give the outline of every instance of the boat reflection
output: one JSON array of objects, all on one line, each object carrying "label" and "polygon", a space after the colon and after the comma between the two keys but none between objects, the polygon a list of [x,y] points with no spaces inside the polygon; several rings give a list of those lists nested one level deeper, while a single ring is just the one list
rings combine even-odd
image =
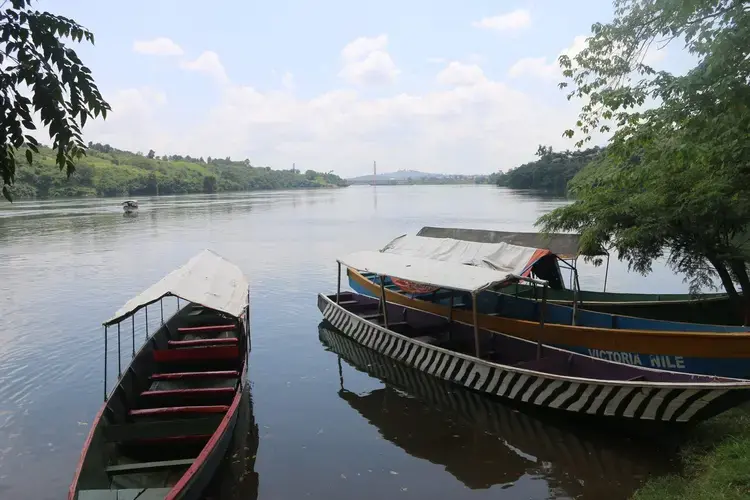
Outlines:
[{"label": "boat reflection", "polygon": [[204,493],[204,500],[232,500],[236,499],[253,500],[258,498],[259,477],[255,469],[256,456],[259,443],[259,437],[258,426],[255,420],[252,395],[249,383],[244,390],[240,404],[238,419],[230,447],[216,474]]},{"label": "boat reflection", "polygon": [[382,436],[411,455],[444,466],[446,470],[470,489],[485,489],[497,485],[512,487],[515,482],[527,477],[546,481],[550,498],[609,499],[628,498],[647,475],[668,470],[669,457],[659,455],[653,447],[646,449],[645,444],[621,438],[593,429],[579,429],[558,419],[553,423],[546,417],[527,415],[507,406],[405,366],[347,339],[325,321],[319,325],[319,339],[331,351],[338,355],[340,371],[342,358],[349,366],[382,380],[385,386],[362,395],[345,389],[342,370],[339,396],[380,431]]}]

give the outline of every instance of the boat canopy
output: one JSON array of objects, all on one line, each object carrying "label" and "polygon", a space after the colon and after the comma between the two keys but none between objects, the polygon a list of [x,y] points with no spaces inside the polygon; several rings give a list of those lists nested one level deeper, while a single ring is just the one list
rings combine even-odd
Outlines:
[{"label": "boat canopy", "polygon": [[408,255],[402,255],[373,251],[360,251],[348,255],[337,260],[341,265],[363,272],[369,272],[431,286],[472,293],[476,293],[496,285],[522,280],[546,286],[547,281],[528,278],[509,272],[483,267],[479,267],[448,261],[444,261]]},{"label": "boat canopy", "polygon": [[[539,249],[547,249],[562,259],[574,259],[580,255],[579,249],[580,235],[576,234],[562,233],[509,232],[489,230],[460,228],[448,228],[425,226],[416,235],[433,238],[446,238],[481,243],[497,243],[504,242],[514,245]],[[585,256],[599,256],[608,254],[605,249],[601,250]]]},{"label": "boat canopy", "polygon": [[407,256],[418,257],[491,269],[509,274],[524,276],[530,274],[531,269],[538,260],[551,253],[550,250],[519,246],[504,242],[488,243],[460,240],[447,237],[437,238],[414,235],[403,235],[393,240],[380,250],[381,252]]},{"label": "boat canopy", "polygon": [[209,249],[205,249],[191,259],[183,266],[175,270],[127,302],[103,325],[110,325],[118,322],[140,309],[167,296],[173,296],[237,317],[241,316],[248,304],[248,292],[249,282],[239,267],[231,263]]}]

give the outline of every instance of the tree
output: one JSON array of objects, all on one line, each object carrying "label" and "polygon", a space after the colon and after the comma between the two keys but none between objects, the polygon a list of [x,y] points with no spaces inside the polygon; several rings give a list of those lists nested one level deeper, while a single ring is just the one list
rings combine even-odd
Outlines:
[{"label": "tree", "polygon": [[0,63],[5,65],[0,76],[0,111],[3,117],[0,138],[0,172],[3,182],[3,195],[11,201],[10,188],[15,180],[17,165],[16,152],[25,147],[25,159],[31,165],[34,154],[38,152],[39,143],[29,132],[36,129],[31,112],[38,112],[43,126],[47,129],[56,153],[56,164],[70,176],[75,170],[75,162],[86,153],[80,130],[88,118],[101,116],[105,118],[110,107],[103,99],[88,69],[73,50],[63,43],[64,38],[80,43],[83,39],[94,44],[94,35],[73,20],[45,12],[31,11],[31,0],[9,0],[10,4],[0,12],[0,41],[3,45],[0,55]]},{"label": "tree", "polygon": [[[615,0],[615,20],[606,24],[595,24],[585,49],[572,58],[561,55],[560,62],[568,81],[560,83],[561,88],[573,85],[568,97],[586,99],[577,123],[579,146],[591,139],[591,133],[615,130],[601,159],[583,170],[570,183],[577,202],[544,216],[538,222],[545,231],[572,230],[581,232],[584,250],[603,244],[616,248],[619,258],[627,260],[631,269],[644,273],[650,272],[652,261],[666,254],[673,269],[686,275],[692,290],[712,285],[716,275],[747,317],[750,312],[750,280],[747,272],[750,212],[750,145],[747,136],[750,124],[750,9],[747,2],[725,0],[682,2],[675,0]],[[682,76],[655,70],[643,61],[651,46],[664,46],[677,39],[684,39],[687,50],[697,58],[697,65]],[[744,299],[738,296],[734,282],[739,283]],[[570,129],[564,134],[573,138],[577,132]]]},{"label": "tree", "polygon": [[203,182],[203,193],[214,193],[216,190],[217,180],[215,176],[211,175],[204,177]]},{"label": "tree", "polygon": [[147,158],[150,159],[154,159],[155,155],[155,151],[152,149],[150,149],[147,154]]}]

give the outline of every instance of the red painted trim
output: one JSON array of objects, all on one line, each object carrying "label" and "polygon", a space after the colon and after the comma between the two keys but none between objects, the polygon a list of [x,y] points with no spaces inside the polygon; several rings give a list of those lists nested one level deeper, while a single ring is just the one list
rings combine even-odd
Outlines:
[{"label": "red painted trim", "polygon": [[200,346],[220,344],[238,344],[238,339],[233,337],[229,338],[203,339],[190,340],[174,341],[172,340],[168,341],[168,347],[185,347]]},{"label": "red painted trim", "polygon": [[[238,384],[237,390],[233,402],[214,433],[192,465],[175,484],[165,497],[165,500],[173,500],[182,495],[192,478],[204,464],[208,456],[214,449],[221,438],[225,433],[230,422],[237,410],[242,396],[243,388],[243,384]],[[243,374],[247,368],[247,355],[246,353],[242,368]]]},{"label": "red painted trim", "polygon": [[166,437],[160,438],[155,438],[135,439],[128,442],[132,443],[155,443],[166,442],[181,441],[196,440],[198,441],[203,440],[207,440],[213,435],[209,434],[205,434],[201,435],[195,435],[173,436]]},{"label": "red painted trim", "polygon": [[105,402],[100,409],[93,421],[88,435],[84,443],[80,457],[75,471],[73,480],[69,488],[68,496],[68,500],[74,500],[76,496],[77,492],[78,483],[88,449],[93,439],[94,434],[96,431],[108,402]]},{"label": "red painted trim", "polygon": [[145,391],[141,393],[141,396],[156,396],[179,395],[191,395],[214,394],[222,394],[227,393],[232,394],[235,392],[235,388],[231,387],[221,387],[217,388],[202,388],[182,389],[160,390],[155,390]]},{"label": "red painted trim", "polygon": [[193,332],[209,332],[213,331],[234,330],[236,326],[233,324],[226,324],[224,325],[216,325],[196,327],[185,327],[179,328],[176,330],[180,333]]},{"label": "red painted trim", "polygon": [[159,415],[177,413],[222,413],[228,411],[230,407],[226,405],[207,405],[203,406],[182,406],[158,408],[153,408],[130,410],[129,413],[130,416],[142,416]]},{"label": "red painted trim", "polygon": [[236,359],[240,357],[239,346],[211,346],[180,349],[157,350],[153,351],[154,360],[158,362],[168,362],[197,360]]},{"label": "red painted trim", "polygon": [[200,378],[223,377],[239,377],[241,372],[230,370],[228,371],[217,371],[195,372],[186,372],[164,373],[154,374],[149,378],[152,380],[169,380],[187,378]]}]

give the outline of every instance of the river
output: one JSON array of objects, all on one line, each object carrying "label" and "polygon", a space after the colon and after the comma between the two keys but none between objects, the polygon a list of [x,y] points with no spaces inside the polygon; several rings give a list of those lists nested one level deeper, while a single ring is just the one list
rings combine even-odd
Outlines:
[{"label": "river", "polygon": [[[141,198],[138,216],[125,217],[116,199],[80,199],[3,203],[0,210],[0,499],[60,499],[65,495],[91,421],[102,401],[103,322],[123,303],[204,248],[210,248],[243,268],[251,283],[252,352],[250,357],[251,409],[258,431],[248,449],[257,445],[257,458],[246,462],[253,470],[227,472],[219,489],[232,490],[244,480],[243,498],[279,499],[296,498],[491,498],[498,499],[627,498],[647,473],[663,470],[667,457],[657,451],[616,437],[551,426],[507,409],[496,409],[492,418],[476,413],[470,418],[453,406],[427,401],[421,394],[390,386],[344,359],[339,377],[338,353],[320,341],[316,293],[336,291],[336,257],[347,252],[380,247],[396,236],[430,225],[530,231],[537,217],[566,202],[489,186],[360,186],[341,189]],[[612,259],[607,288],[612,291],[684,292],[687,288],[680,277],[659,266],[649,277],[628,273],[626,265]],[[582,265],[581,287],[596,290],[603,286],[604,268]],[[130,336],[123,334],[124,362],[130,359]],[[152,306],[149,321],[159,324],[159,306]],[[144,326],[139,315],[137,337],[142,339]],[[167,302],[165,316],[175,306]],[[257,478],[248,485],[247,474]]]}]

